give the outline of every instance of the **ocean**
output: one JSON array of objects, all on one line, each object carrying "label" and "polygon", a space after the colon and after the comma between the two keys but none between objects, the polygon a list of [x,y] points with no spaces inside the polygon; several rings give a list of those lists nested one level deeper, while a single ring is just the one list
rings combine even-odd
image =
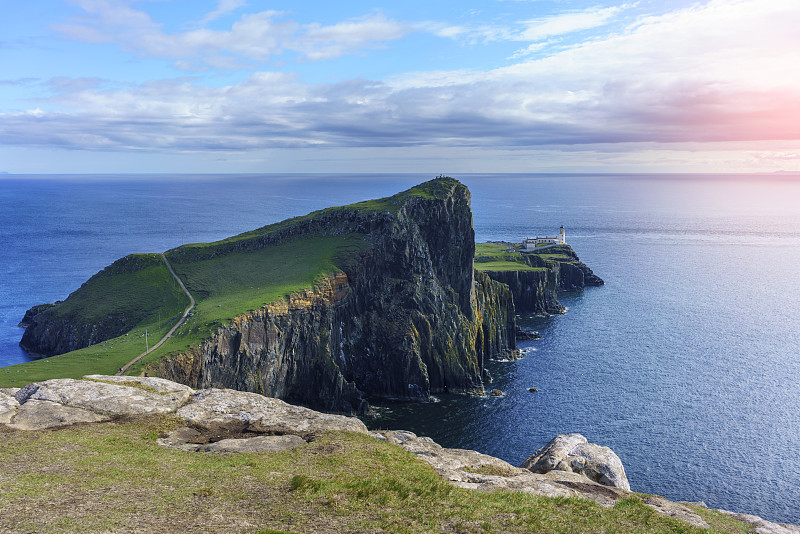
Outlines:
[{"label": "ocean", "polygon": [[[455,175],[471,189],[476,240],[519,240],[537,235],[552,235],[564,224],[568,243],[607,285],[560,295],[568,313],[550,317],[518,317],[519,324],[539,330],[542,340],[519,343],[528,353],[519,361],[490,363],[493,385],[506,394],[498,399],[443,394],[436,403],[378,403],[381,416],[371,425],[411,430],[447,446],[474,449],[519,464],[558,433],[580,432],[592,442],[611,447],[622,458],[632,489],[677,500],[704,501],[710,506],[760,515],[772,521],[800,523],[800,400],[800,178],[775,175],[485,175]],[[429,175],[145,175],[0,177],[0,367],[28,360],[17,344],[23,331],[17,325],[28,306],[64,298],[90,276],[128,252],[160,252],[184,243],[216,240],[320,208],[389,195],[433,177]]]}]

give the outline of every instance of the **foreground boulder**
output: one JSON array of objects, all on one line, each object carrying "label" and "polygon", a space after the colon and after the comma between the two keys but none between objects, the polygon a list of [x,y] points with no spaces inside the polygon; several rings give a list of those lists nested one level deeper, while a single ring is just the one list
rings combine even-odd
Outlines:
[{"label": "foreground boulder", "polygon": [[[164,414],[173,412],[188,401],[193,393],[192,389],[182,385],[163,380],[152,385],[143,384],[140,380],[133,380],[129,377],[107,377],[92,374],[91,379],[82,380],[70,379],[53,379],[43,382],[30,384],[20,389],[14,396],[21,405],[30,400],[48,401],[75,408],[79,408],[106,415],[129,415]],[[119,384],[119,378],[126,380],[128,385]]]},{"label": "foreground boulder", "polygon": [[0,391],[0,424],[5,424],[10,423],[12,418],[16,415],[19,407],[19,403],[14,396],[6,392]]},{"label": "foreground boulder", "polygon": [[630,486],[621,461],[617,455],[609,448],[589,443],[587,439],[579,433],[558,435],[524,462],[521,467],[536,473],[547,473],[554,470],[572,472],[580,474],[595,482],[608,486],[619,488],[629,491]]},{"label": "foreground boulder", "polygon": [[39,430],[81,423],[94,423],[106,421],[109,417],[79,408],[71,407],[44,400],[30,400],[21,406],[11,422],[6,426],[14,430]]},{"label": "foreground boulder", "polygon": [[205,389],[198,392],[191,402],[177,411],[178,416],[191,423],[220,425],[238,422],[245,423],[251,431],[288,433],[305,435],[319,433],[330,430],[341,430],[362,433],[367,433],[366,425],[357,418],[323,413],[306,408],[288,404],[278,399],[265,397],[259,394],[226,389]]},{"label": "foreground boulder", "polygon": [[357,418],[318,412],[257,394],[230,390],[206,389],[198,392],[187,386],[159,378],[91,375],[81,380],[71,379],[55,379],[30,384],[18,390],[0,392],[0,425],[12,430],[40,430],[80,423],[95,423],[118,417],[165,414],[173,414],[198,427],[224,427],[255,434],[278,434],[295,435],[297,439],[237,441],[202,450],[265,450],[286,445],[296,446],[305,442],[300,436],[309,437],[328,430],[367,433],[366,425]]}]

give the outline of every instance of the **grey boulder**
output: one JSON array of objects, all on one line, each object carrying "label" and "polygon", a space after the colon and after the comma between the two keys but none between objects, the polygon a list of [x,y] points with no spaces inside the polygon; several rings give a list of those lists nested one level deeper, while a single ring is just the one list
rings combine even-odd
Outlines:
[{"label": "grey boulder", "polygon": [[[188,401],[193,393],[192,389],[172,382],[171,391],[158,392],[157,388],[143,384],[139,387],[119,384],[112,384],[105,382],[113,377],[102,376],[95,380],[55,379],[29,384],[18,391],[15,396],[16,400],[23,405],[30,400],[50,401],[66,406],[84,409],[107,415],[130,415],[163,414],[173,412]],[[129,377],[123,377],[129,382],[139,382]],[[158,386],[159,390],[170,389]]]},{"label": "grey boulder", "polygon": [[19,404],[15,397],[10,394],[0,391],[0,424],[9,424],[19,408]]},{"label": "grey boulder", "polygon": [[205,389],[197,392],[192,401],[177,411],[176,415],[191,423],[204,425],[236,423],[245,423],[251,431],[303,435],[320,433],[325,431],[334,430],[367,433],[366,427],[362,421],[354,417],[322,413],[303,407],[291,405],[281,400],[253,393],[227,389]]},{"label": "grey boulder", "polygon": [[597,483],[630,491],[630,486],[621,460],[610,448],[590,443],[585,437],[576,433],[570,434],[558,435],[524,462],[521,467],[536,473],[547,473],[554,470],[578,473]]},{"label": "grey boulder", "polygon": [[81,423],[94,423],[107,420],[110,418],[83,409],[65,406],[50,401],[34,400],[27,400],[20,408],[7,427],[14,430],[39,430]]},{"label": "grey boulder", "polygon": [[258,436],[249,438],[237,439],[225,439],[199,447],[198,451],[205,452],[221,452],[244,453],[271,452],[276,452],[293,448],[306,444],[306,441],[295,435]]}]

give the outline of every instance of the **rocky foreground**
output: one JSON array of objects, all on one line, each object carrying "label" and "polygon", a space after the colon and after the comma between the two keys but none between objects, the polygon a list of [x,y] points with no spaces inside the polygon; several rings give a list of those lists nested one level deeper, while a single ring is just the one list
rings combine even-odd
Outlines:
[{"label": "rocky foreground", "polygon": [[[363,422],[357,418],[323,413],[253,393],[224,389],[195,389],[160,378],[90,375],[81,380],[56,379],[30,384],[20,389],[0,389],[0,426],[9,431],[38,431],[78,424],[99,423],[117,418],[172,413],[187,424],[159,438],[159,445],[183,450],[188,453],[239,452],[271,452],[304,445],[321,433],[330,430],[369,433]],[[483,491],[514,490],[550,497],[583,497],[607,507],[632,494],[621,461],[609,448],[589,443],[579,433],[557,436],[518,467],[496,458],[469,450],[443,448],[432,440],[406,431],[371,432],[373,437],[402,447],[433,467],[442,478],[459,487]],[[659,513],[705,529],[709,526],[687,503],[673,502],[658,496],[641,496],[645,504]],[[800,534],[800,527],[773,523],[754,516],[721,511],[751,525],[755,532],[762,534]]]}]

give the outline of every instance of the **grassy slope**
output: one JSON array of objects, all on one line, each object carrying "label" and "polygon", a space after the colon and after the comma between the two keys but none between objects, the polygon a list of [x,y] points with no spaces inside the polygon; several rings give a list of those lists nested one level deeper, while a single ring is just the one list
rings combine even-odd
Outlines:
[{"label": "grassy slope", "polygon": [[139,269],[132,272],[119,272],[119,261],[95,275],[53,310],[60,316],[73,316],[77,324],[93,324],[109,313],[124,313],[134,328],[125,335],[82,349],[64,354],[7,367],[0,368],[0,387],[20,387],[32,382],[55,378],[79,378],[89,373],[114,374],[120,367],[146,350],[145,329],[151,346],[168,332],[189,304],[189,300],[171,275],[159,254],[137,254],[124,258],[138,263]]},{"label": "grassy slope", "polygon": [[529,271],[544,270],[544,268],[536,267],[531,267],[525,263],[524,257],[518,252],[506,252],[507,246],[505,245],[493,243],[476,243],[475,261],[474,265],[476,270],[483,271]]},{"label": "grassy slope", "polygon": [[122,315],[133,325],[138,324],[161,311],[183,310],[190,302],[169,272],[160,254],[131,254],[99,272],[74,292],[63,302],[52,308],[56,317],[70,317],[77,324],[96,324],[109,314]]},{"label": "grassy slope", "polygon": [[[292,292],[311,287],[321,276],[336,271],[342,264],[369,246],[363,236],[354,234],[334,237],[308,236],[253,251],[228,253],[210,260],[194,261],[187,260],[229,245],[256,239],[337,210],[352,209],[363,211],[397,212],[411,196],[432,199],[448,193],[457,182],[451,179],[426,182],[390,197],[366,201],[343,207],[329,208],[267,226],[213,243],[197,243],[180,247],[190,253],[185,255],[167,253],[173,266],[197,301],[197,306],[185,323],[165,344],[128,370],[128,374],[137,374],[145,364],[173,351],[179,351],[198,344],[219,326],[232,318],[284,297]],[[117,262],[92,278],[58,307],[59,315],[77,317],[80,323],[92,324],[112,311],[123,311],[131,317],[132,330],[127,334],[87,348],[53,357],[0,369],[0,387],[17,387],[49,378],[79,377],[89,373],[113,374],[123,365],[145,350],[144,331],[148,330],[151,345],[166,334],[188,304],[188,299],[173,280],[157,254],[139,254],[129,256],[136,261],[153,264],[132,274],[121,273]]]},{"label": "grassy slope", "polygon": [[[306,446],[278,453],[242,454],[191,453],[157,447],[155,440],[160,433],[178,426],[179,422],[167,416],[134,421],[71,427],[57,431],[0,433],[0,530],[41,533],[130,531],[143,532],[275,532],[502,533],[523,532],[572,533],[692,533],[703,532],[676,520],[661,517],[634,498],[624,500],[610,510],[581,499],[547,499],[520,492],[485,493],[454,488],[437,476],[434,470],[402,448],[362,435],[329,432]],[[711,511],[698,510],[719,533],[746,533],[741,523]]]},{"label": "grassy slope", "polygon": [[311,287],[324,276],[339,270],[342,264],[369,246],[363,235],[352,234],[338,237],[307,237],[269,246],[259,250],[231,253],[210,260],[182,263],[173,262],[173,267],[198,302],[190,317],[164,345],[130,368],[127,374],[135,375],[146,364],[168,353],[194,346],[206,339],[221,325],[242,314],[283,298],[293,292]]}]

